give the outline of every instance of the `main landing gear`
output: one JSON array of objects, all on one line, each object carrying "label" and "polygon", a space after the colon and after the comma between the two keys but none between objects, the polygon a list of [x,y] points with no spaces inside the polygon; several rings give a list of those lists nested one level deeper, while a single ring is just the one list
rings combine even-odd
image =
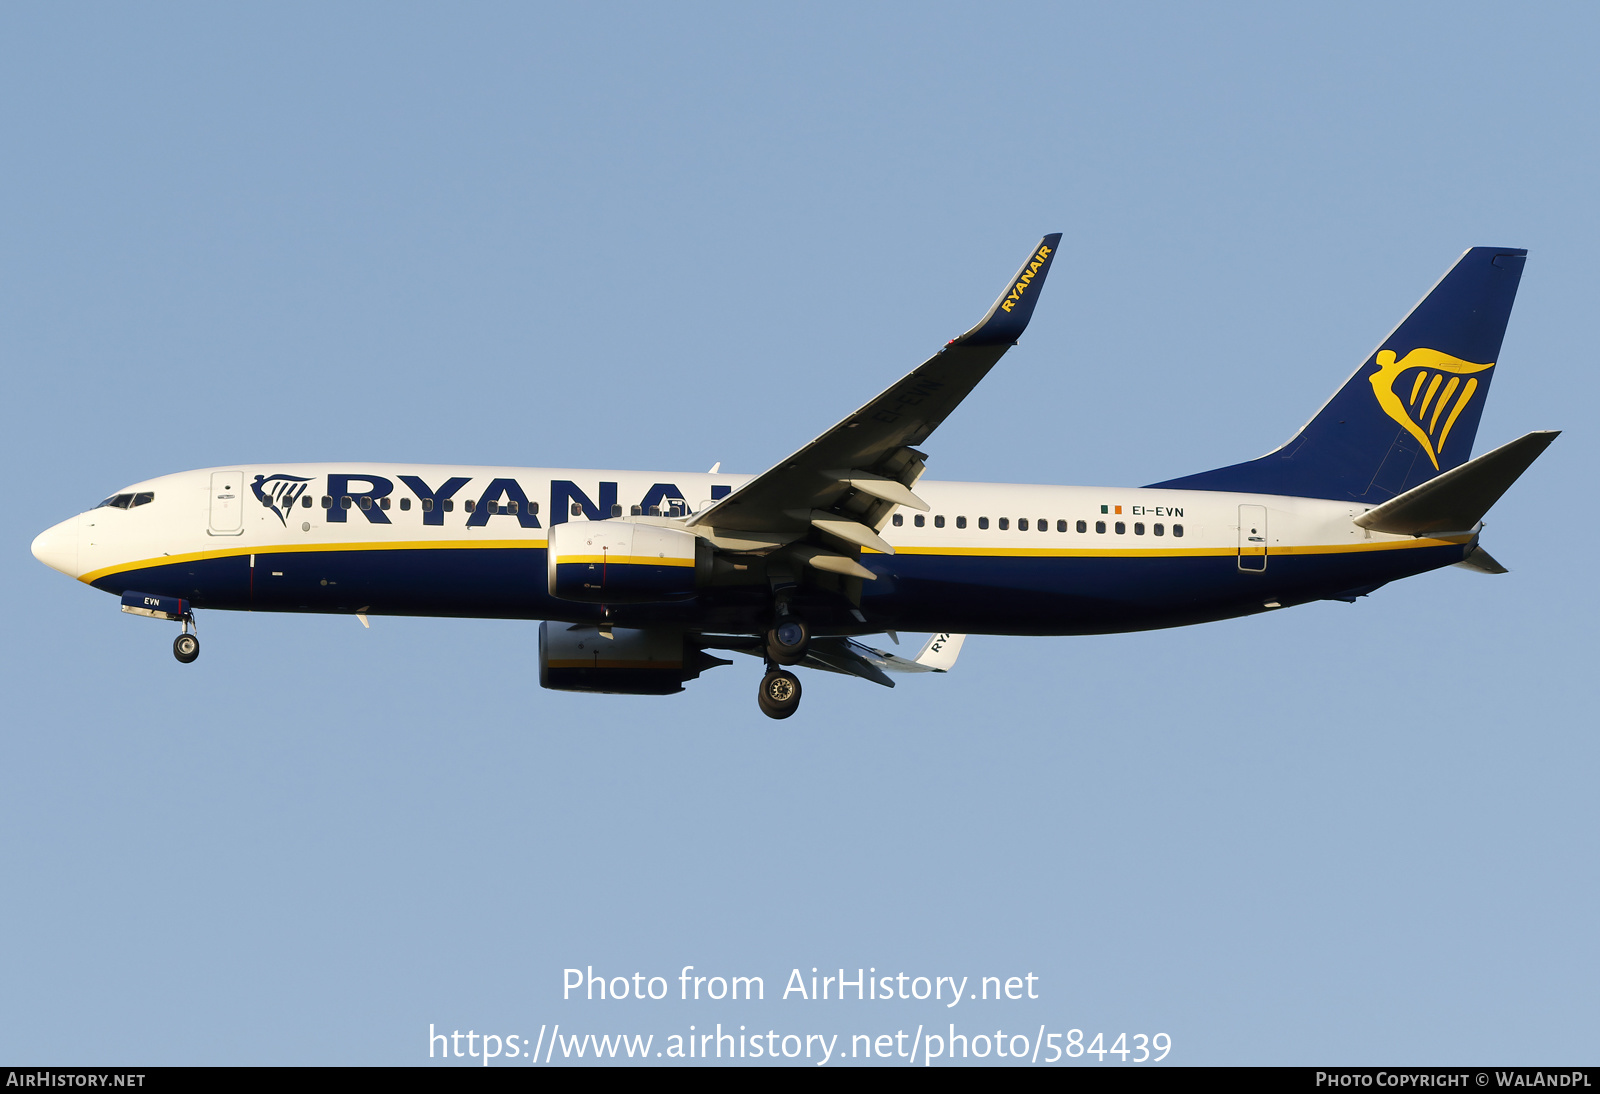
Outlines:
[{"label": "main landing gear", "polygon": [[768,670],[761,681],[758,692],[758,704],[762,712],[772,719],[787,719],[798,709],[801,693],[800,680],[783,666],[799,665],[806,658],[811,637],[809,628],[799,616],[790,613],[786,595],[781,592],[775,598],[775,615],[773,624],[765,634],[765,654]]},{"label": "main landing gear", "polygon": [[774,625],[766,634],[766,651],[768,660],[778,665],[791,665],[798,664],[805,659],[810,638],[809,629],[804,622],[795,616],[785,614],[780,616]]},{"label": "main landing gear", "polygon": [[799,679],[792,673],[772,666],[761,681],[758,692],[758,704],[762,712],[772,719],[785,719],[796,712],[801,698],[801,687]]}]

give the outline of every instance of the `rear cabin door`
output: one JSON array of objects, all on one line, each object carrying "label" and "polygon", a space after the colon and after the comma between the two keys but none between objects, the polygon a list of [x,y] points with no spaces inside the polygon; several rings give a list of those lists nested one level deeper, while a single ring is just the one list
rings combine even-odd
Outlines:
[{"label": "rear cabin door", "polygon": [[243,534],[243,495],[244,477],[241,471],[223,471],[212,473],[209,506],[209,532],[213,535],[230,536]]},{"label": "rear cabin door", "polygon": [[1240,570],[1258,572],[1265,571],[1267,564],[1267,508],[1259,505],[1239,505],[1238,555],[1238,566]]}]

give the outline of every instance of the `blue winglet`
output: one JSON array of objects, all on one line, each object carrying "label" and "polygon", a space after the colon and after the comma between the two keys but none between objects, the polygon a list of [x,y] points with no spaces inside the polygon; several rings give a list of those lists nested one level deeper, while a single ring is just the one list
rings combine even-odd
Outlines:
[{"label": "blue winglet", "polygon": [[1042,239],[982,320],[970,330],[952,341],[951,345],[1009,345],[1015,343],[1027,327],[1061,238],[1061,233],[1051,233]]}]

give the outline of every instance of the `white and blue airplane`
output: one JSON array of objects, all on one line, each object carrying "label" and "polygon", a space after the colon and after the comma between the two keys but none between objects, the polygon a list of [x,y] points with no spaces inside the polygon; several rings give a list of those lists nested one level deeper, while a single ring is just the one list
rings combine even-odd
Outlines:
[{"label": "white and blue airplane", "polygon": [[[1061,240],[1046,235],[978,324],[839,423],[759,475],[357,463],[238,465],[177,473],[133,484],[37,536],[31,550],[45,565],[122,599],[122,611],[182,623],[173,651],[181,663],[197,659],[196,610],[404,615],[538,619],[540,683],[549,689],[638,694],[671,694],[712,666],[731,664],[707,651],[740,651],[766,661],[757,699],[769,717],[788,718],[800,701],[799,665],[893,685],[891,673],[949,670],[966,634],[1089,635],[1185,625],[1258,613],[1325,599],[1352,601],[1391,581],[1450,565],[1505,573],[1478,543],[1484,514],[1558,434],[1537,431],[1469,460],[1527,252],[1497,247],[1468,249],[1311,421],[1282,447],[1258,459],[1136,488],[928,482],[921,446],[1024,332]],[[894,656],[856,639],[905,630],[935,634],[916,658]]]}]

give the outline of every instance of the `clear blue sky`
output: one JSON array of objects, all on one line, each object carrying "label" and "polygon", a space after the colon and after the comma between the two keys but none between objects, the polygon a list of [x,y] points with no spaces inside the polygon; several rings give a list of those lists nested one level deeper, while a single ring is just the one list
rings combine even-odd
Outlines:
[{"label": "clear blue sky", "polygon": [[[1583,5],[232,5],[9,5],[0,12],[0,388],[7,487],[0,566],[11,616],[0,673],[8,701],[0,743],[0,1061],[22,1063],[412,1063],[426,1060],[426,1026],[535,1036],[540,1026],[664,1035],[720,1022],[845,1035],[932,1024],[1169,1033],[1185,1063],[1594,1063],[1600,1043],[1594,536],[1600,16]],[[31,537],[130,481],[177,470],[260,460],[366,460],[758,471],[819,432],[975,320],[1033,241],[1055,229],[1064,245],[1027,338],[928,444],[934,478],[1133,485],[1259,455],[1289,436],[1468,245],[1531,249],[1478,451],[1538,427],[1568,431],[1492,513],[1484,544],[1513,571],[1495,579],[1451,568],[1367,598],[1165,633],[1053,640],[973,638],[953,674],[884,688],[812,673],[799,717],[774,724],[755,711],[756,663],[715,670],[672,699],[572,696],[538,689],[534,624],[206,614],[200,662],[175,663],[170,632],[32,560]],[[954,1018],[927,1003],[830,1009],[771,999],[793,967],[1038,977],[1040,997]],[[767,978],[765,1004],[563,1004],[563,967],[675,976],[682,965]]]}]

